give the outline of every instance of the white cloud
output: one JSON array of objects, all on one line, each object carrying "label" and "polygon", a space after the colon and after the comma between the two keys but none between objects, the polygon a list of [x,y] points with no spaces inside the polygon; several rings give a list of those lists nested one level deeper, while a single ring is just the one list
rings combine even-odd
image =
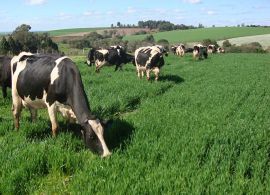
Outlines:
[{"label": "white cloud", "polygon": [[194,4],[198,4],[202,2],[202,0],[183,0],[184,2]]},{"label": "white cloud", "polygon": [[30,5],[41,5],[45,3],[46,3],[47,0],[26,0],[26,3]]},{"label": "white cloud", "polygon": [[136,11],[137,10],[132,7],[128,7],[127,12],[128,14],[132,14],[136,12]]},{"label": "white cloud", "polygon": [[215,15],[216,13],[214,11],[210,10],[206,12],[208,13],[206,14],[211,15]]}]

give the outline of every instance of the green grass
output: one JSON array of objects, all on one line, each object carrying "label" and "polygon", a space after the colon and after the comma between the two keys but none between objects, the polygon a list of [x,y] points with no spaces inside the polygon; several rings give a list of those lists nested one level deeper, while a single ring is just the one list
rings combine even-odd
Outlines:
[{"label": "green grass", "polygon": [[130,64],[125,66],[123,72],[114,72],[113,68],[107,66],[98,74],[84,64],[85,59],[81,57],[74,58],[81,71],[87,95],[89,98],[92,110],[97,116],[113,120],[112,124],[106,131],[106,138],[109,146],[113,151],[112,157],[106,159],[102,159],[84,148],[80,139],[72,132],[72,128],[60,118],[61,129],[59,134],[54,140],[51,136],[49,119],[45,110],[39,114],[39,120],[33,124],[29,121],[29,113],[24,110],[21,122],[21,128],[19,132],[14,131],[12,127],[11,100],[3,100],[0,93],[0,155],[0,194],[62,194],[66,193],[77,194],[213,194],[270,194],[270,188],[270,87],[270,79],[269,75],[270,67],[269,54],[226,54],[222,55],[211,55],[208,60],[194,61],[190,55],[180,58],[173,56],[166,57],[166,64],[161,71],[160,82],[147,82],[145,78],[140,81],[136,76],[134,67]]},{"label": "green grass", "polygon": [[[171,43],[177,43],[181,42],[183,43],[188,42],[192,42],[201,41],[204,39],[222,40],[225,39],[237,37],[256,35],[265,34],[270,34],[270,28],[256,27],[257,28],[245,27],[216,27],[214,28],[204,28],[200,29],[182,30],[170,31],[155,33],[153,35],[156,41],[160,40],[161,39],[166,39]],[[147,35],[130,35],[124,37],[124,40],[132,41],[136,40],[140,40],[144,39]]]},{"label": "green grass", "polygon": [[97,28],[80,28],[66,29],[52,30],[47,32],[51,35],[49,36],[60,36],[70,34],[76,33],[91,32],[102,29],[106,29],[106,27],[99,27]]}]

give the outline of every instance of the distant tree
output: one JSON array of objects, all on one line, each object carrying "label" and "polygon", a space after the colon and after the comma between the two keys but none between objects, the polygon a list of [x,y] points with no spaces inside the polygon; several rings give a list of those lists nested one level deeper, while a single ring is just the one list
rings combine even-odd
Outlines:
[{"label": "distant tree", "polygon": [[22,49],[21,44],[20,45],[19,41],[15,41],[12,36],[9,36],[8,40],[9,48],[12,54],[14,55],[18,55]]},{"label": "distant tree", "polygon": [[213,29],[215,26],[216,25],[212,25]]},{"label": "distant tree", "polygon": [[154,37],[152,36],[154,35],[148,35],[148,37],[147,35],[143,41],[149,42],[150,43],[154,43],[155,41]]},{"label": "distant tree", "polygon": [[206,46],[211,45],[216,45],[214,46],[219,47],[219,44],[218,46],[217,41],[209,39],[204,39],[202,42],[202,44]]},{"label": "distant tree", "polygon": [[245,27],[245,23],[243,23],[242,22],[241,27]]},{"label": "distant tree", "polygon": [[119,22],[117,22],[117,27],[120,27],[121,25],[121,23]]},{"label": "distant tree", "polygon": [[222,45],[224,47],[231,47],[233,45],[228,41],[230,40],[225,40]]},{"label": "distant tree", "polygon": [[161,39],[157,41],[158,46],[159,45],[161,45],[167,50],[169,50],[169,41],[165,39]]},{"label": "distant tree", "polygon": [[114,28],[114,26],[115,25],[111,24],[111,28]]},{"label": "distant tree", "polygon": [[9,45],[5,37],[6,36],[3,36],[1,41],[0,44],[0,50],[1,54],[7,55],[6,54],[8,53],[9,49]]},{"label": "distant tree", "polygon": [[199,23],[198,28],[204,28],[203,24]]}]

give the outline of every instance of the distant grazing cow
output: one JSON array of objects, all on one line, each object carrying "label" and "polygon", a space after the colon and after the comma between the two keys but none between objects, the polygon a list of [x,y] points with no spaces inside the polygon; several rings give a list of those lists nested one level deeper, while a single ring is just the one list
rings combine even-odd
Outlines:
[{"label": "distant grazing cow", "polygon": [[13,104],[12,108],[14,117],[15,128],[19,129],[19,120],[22,106],[29,108],[33,121],[36,117],[37,113],[37,109],[43,108],[47,108],[51,122],[53,136],[55,136],[58,128],[57,117],[57,111],[61,112],[61,114],[71,120],[77,121],[83,129],[83,133],[86,145],[91,150],[105,157],[110,154],[103,136],[104,131],[100,121],[91,113],[87,97],[82,82],[80,73],[74,62],[66,56],[62,57],[54,55],[35,55],[26,52],[22,52],[17,56],[13,57],[11,61],[12,79],[12,98]]},{"label": "distant grazing cow", "polygon": [[174,55],[176,55],[176,50],[177,46],[171,46],[171,50]]},{"label": "distant grazing cow", "polygon": [[207,49],[207,53],[216,53],[217,49],[216,51],[216,46],[212,44],[213,45],[208,45]]},{"label": "distant grazing cow", "polygon": [[186,48],[185,51],[185,53],[193,53],[194,49],[195,48]]},{"label": "distant grazing cow", "polygon": [[208,55],[207,52],[207,48],[204,46],[200,44],[194,46],[193,54],[193,58],[196,59],[203,59],[204,56],[204,59],[207,59]]},{"label": "distant grazing cow", "polygon": [[183,44],[179,44],[181,45],[177,46],[176,51],[176,55],[183,57],[185,53],[185,46]]},{"label": "distant grazing cow", "polygon": [[151,79],[150,78],[150,71],[153,71],[155,75],[155,79],[157,82],[160,70],[160,69],[164,64],[164,60],[163,55],[167,56],[168,55],[167,52],[162,46],[157,45],[155,46],[141,47],[135,51],[135,61],[138,77],[140,78],[144,76],[144,71],[145,71],[147,76],[147,80]]},{"label": "distant grazing cow", "polygon": [[8,97],[7,96],[7,87],[11,88],[11,69],[10,64],[11,58],[6,56],[0,56],[0,85],[2,88],[2,93],[4,98]]},{"label": "distant grazing cow", "polygon": [[225,50],[223,48],[219,47],[218,46],[217,53],[225,53]]},{"label": "distant grazing cow", "polygon": [[118,68],[122,69],[122,65],[133,61],[134,59],[135,58],[131,55],[125,52],[121,46],[113,46],[107,49],[97,49],[99,50],[92,49],[89,51],[88,58],[88,64],[90,65],[93,63],[95,63],[96,68],[96,72],[99,72],[102,67],[106,65],[109,66],[111,66],[116,65],[115,70],[116,72],[118,69]]}]

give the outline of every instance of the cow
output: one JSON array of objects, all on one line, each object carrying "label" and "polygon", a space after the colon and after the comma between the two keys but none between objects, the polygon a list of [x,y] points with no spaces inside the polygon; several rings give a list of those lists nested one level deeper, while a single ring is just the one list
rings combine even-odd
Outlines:
[{"label": "cow", "polygon": [[58,126],[57,119],[57,112],[60,112],[63,116],[75,121],[82,127],[82,131],[85,143],[88,148],[95,153],[97,153],[103,157],[107,156],[111,154],[104,140],[104,130],[100,121],[100,120],[91,113],[89,103],[85,92],[80,73],[74,62],[66,56],[48,55],[43,54],[37,55],[27,52],[21,52],[18,56],[14,56],[11,61],[12,81],[12,108],[15,128],[19,130],[19,124],[20,114],[23,106],[29,109],[31,113],[32,120],[35,120],[37,115],[37,109],[47,108],[52,127],[52,134],[54,138],[56,135]]},{"label": "cow", "polygon": [[195,48],[186,48],[185,51],[185,53],[193,53],[194,49]]},{"label": "cow", "polygon": [[135,52],[135,63],[138,77],[140,78],[144,76],[144,72],[146,72],[147,80],[150,80],[150,72],[153,71],[155,75],[155,79],[157,82],[160,70],[160,69],[164,64],[164,60],[163,55],[167,56],[168,55],[167,52],[162,46],[157,45],[155,46],[151,46],[138,48]]},{"label": "cow", "polygon": [[93,63],[95,63],[96,68],[96,72],[99,72],[102,67],[106,65],[111,66],[116,65],[115,70],[116,71],[120,68],[121,71],[122,69],[122,65],[133,61],[134,59],[135,58],[131,55],[125,52],[123,48],[119,46],[112,46],[112,47],[105,49],[97,49],[99,50],[92,49],[89,51],[88,58],[88,64],[90,65]]},{"label": "cow", "polygon": [[171,50],[174,55],[176,55],[176,50],[177,46],[171,46]]},{"label": "cow", "polygon": [[2,92],[3,98],[6,98],[7,96],[7,89],[8,87],[11,88],[11,69],[10,64],[11,58],[7,56],[0,56],[0,85],[2,88]]},{"label": "cow", "polygon": [[225,53],[225,50],[223,48],[219,47],[218,46],[217,53]]},{"label": "cow", "polygon": [[208,56],[207,49],[206,47],[200,44],[196,44],[198,45],[195,45],[193,49],[194,49],[193,52],[193,58],[196,59],[203,59],[204,56],[204,59],[207,59]]},{"label": "cow", "polygon": [[212,44],[210,45],[208,45],[207,49],[207,53],[211,54],[212,53],[216,53],[217,49],[216,51],[216,46]]},{"label": "cow", "polygon": [[185,53],[185,46],[183,44],[179,44],[181,45],[177,46],[176,51],[176,55],[183,57]]}]

